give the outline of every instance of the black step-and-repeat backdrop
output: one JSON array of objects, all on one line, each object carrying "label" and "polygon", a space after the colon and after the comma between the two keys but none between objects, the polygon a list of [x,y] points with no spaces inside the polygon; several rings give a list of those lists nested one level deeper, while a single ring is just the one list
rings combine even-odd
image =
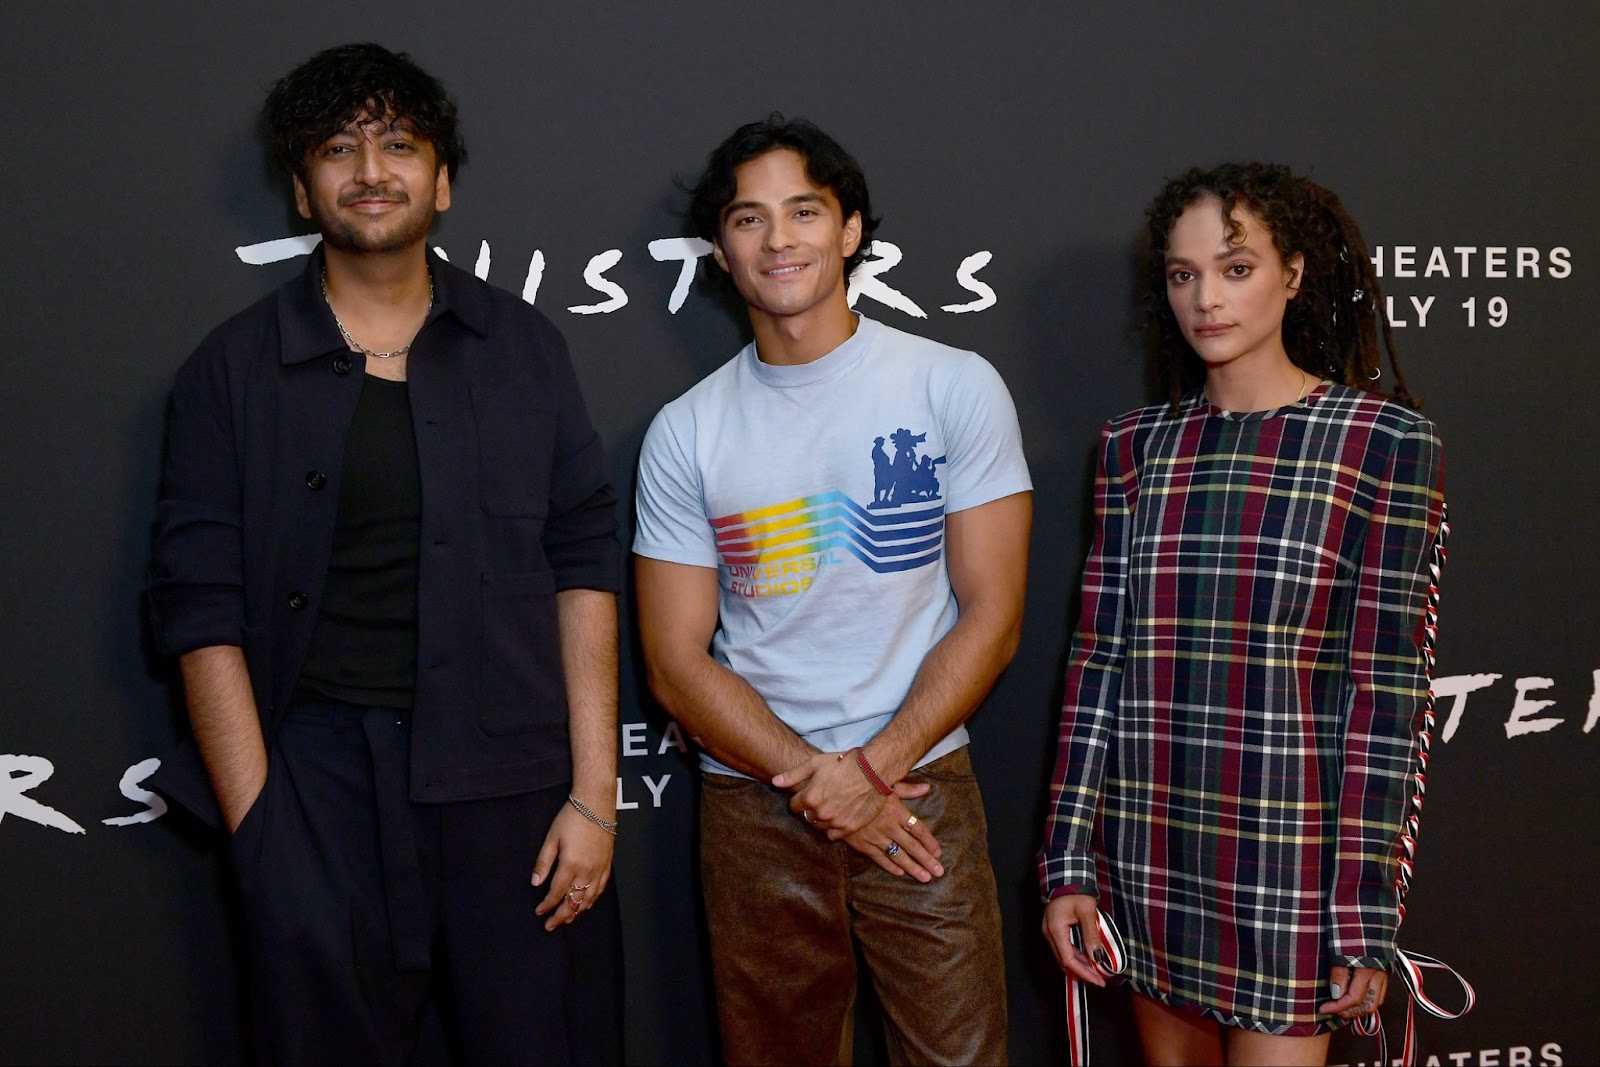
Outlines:
[{"label": "black step-and-repeat backdrop", "polygon": [[[1062,988],[1039,934],[1033,861],[1058,714],[1059,681],[1086,539],[1093,446],[1102,420],[1148,397],[1131,293],[1141,211],[1164,177],[1192,164],[1255,156],[1293,164],[1341,193],[1373,244],[1405,366],[1445,437],[1454,534],[1443,592],[1439,727],[1403,944],[1446,958],[1478,986],[1479,1009],[1454,1025],[1421,1021],[1423,1063],[1512,1067],[1600,1062],[1593,887],[1600,882],[1600,649],[1594,619],[1600,583],[1589,520],[1600,490],[1596,469],[1596,71],[1600,26],[1583,4],[1254,6],[919,3],[508,5],[490,11],[404,0],[345,9],[296,1],[269,5],[68,3],[8,11],[0,58],[6,102],[4,388],[3,632],[0,636],[0,1062],[230,1062],[239,1059],[236,960],[216,853],[141,785],[178,730],[167,674],[142,645],[138,599],[154,503],[164,397],[176,366],[210,327],[295,272],[308,245],[256,138],[255,111],[268,82],[319,47],[368,38],[411,51],[458,96],[473,154],[434,241],[452,260],[537,304],[565,330],[620,487],[630,499],[638,446],[654,411],[735,352],[743,324],[694,278],[705,247],[689,238],[675,186],[734,125],[777,109],[814,118],[861,158],[884,216],[876,259],[853,282],[857,309],[992,359],[1015,395],[1038,495],[1027,625],[1020,654],[972,725],[1004,911],[1013,1051],[1019,1063],[1064,1060]],[[708,1062],[716,1058],[695,864],[695,773],[683,739],[645,693],[635,641],[623,660],[618,865],[628,944],[627,1050],[636,1062]],[[1135,1058],[1116,995],[1095,996],[1095,1038],[1102,1063]],[[1374,1046],[1340,1037],[1334,1062],[1372,1062]]]}]

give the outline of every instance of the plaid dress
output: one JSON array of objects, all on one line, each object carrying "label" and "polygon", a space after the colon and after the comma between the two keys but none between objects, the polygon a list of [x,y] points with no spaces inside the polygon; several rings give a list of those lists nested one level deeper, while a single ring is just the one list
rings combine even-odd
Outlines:
[{"label": "plaid dress", "polygon": [[1125,936],[1128,983],[1141,992],[1232,1026],[1276,1034],[1311,1035],[1341,1024],[1315,1010],[1328,997],[1331,965],[1386,967],[1392,959],[1397,921],[1397,850],[1427,679],[1421,646],[1429,551],[1441,525],[1441,449],[1432,424],[1409,409],[1361,390],[1325,382],[1296,404],[1265,412],[1228,413],[1192,393],[1172,416],[1162,404],[1114,419],[1104,430],[1097,483],[1096,533],[1084,575],[1081,617],[1069,660],[1058,757],[1040,873],[1044,896],[1096,891]]}]

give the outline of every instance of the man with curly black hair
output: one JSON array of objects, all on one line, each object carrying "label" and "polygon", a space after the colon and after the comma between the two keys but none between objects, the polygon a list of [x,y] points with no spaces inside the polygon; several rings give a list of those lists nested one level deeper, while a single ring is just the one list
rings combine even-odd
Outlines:
[{"label": "man with curly black hair", "polygon": [[149,596],[157,635],[180,664],[194,738],[163,770],[162,789],[225,827],[242,898],[255,1053],[262,1063],[407,1062],[433,988],[460,1056],[470,1063],[610,1061],[619,1055],[620,933],[614,894],[606,894],[615,837],[616,605],[620,557],[608,469],[560,334],[538,310],[429,254],[426,239],[466,158],[455,107],[439,83],[408,58],[371,43],[322,51],[279,80],[266,99],[266,126],[300,212],[322,236],[302,275],[213,331],[179,372],[174,388]]}]

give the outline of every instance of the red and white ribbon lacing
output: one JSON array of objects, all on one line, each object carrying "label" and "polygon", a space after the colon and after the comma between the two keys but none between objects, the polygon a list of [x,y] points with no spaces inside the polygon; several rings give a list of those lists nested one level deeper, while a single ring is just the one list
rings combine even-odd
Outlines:
[{"label": "red and white ribbon lacing", "polygon": [[[1087,994],[1084,983],[1069,971],[1066,976],[1066,993],[1068,1040],[1071,1067],[1087,1067],[1090,1061]],[[1107,963],[1091,958],[1094,967],[1103,977],[1111,977],[1123,972],[1126,961],[1125,950],[1120,933],[1111,917],[1103,911],[1097,911],[1097,926],[1099,937],[1107,958]],[[1070,931],[1073,947],[1082,951],[1083,941],[1079,927],[1073,926]]]},{"label": "red and white ribbon lacing", "polygon": [[[1418,750],[1412,779],[1414,786],[1400,840],[1399,868],[1396,882],[1399,904],[1399,922],[1403,922],[1405,914],[1404,899],[1411,886],[1422,805],[1425,798],[1429,752],[1436,724],[1435,699],[1431,686],[1438,626],[1439,584],[1446,555],[1445,544],[1450,532],[1446,508],[1442,508],[1440,529],[1434,540],[1428,564],[1430,576],[1425,611],[1422,650],[1430,687],[1422,708],[1423,723],[1418,733]],[[1476,992],[1459,972],[1431,956],[1397,949],[1394,969],[1407,989],[1406,1022],[1401,1067],[1413,1067],[1416,1055],[1415,1009],[1419,1006],[1439,1019],[1450,1020],[1463,1016],[1475,1006]],[[1464,994],[1461,1009],[1452,1011],[1443,1007],[1424,992],[1423,969],[1443,970],[1456,980]],[[1353,1026],[1357,1033],[1378,1038],[1381,1063],[1388,1063],[1386,1039],[1380,1016],[1376,1012],[1359,1018]]]},{"label": "red and white ribbon lacing", "polygon": [[[1454,1020],[1468,1013],[1475,1004],[1476,996],[1474,988],[1459,972],[1435,958],[1420,953],[1397,950],[1395,971],[1407,989],[1406,1019],[1402,1055],[1396,1062],[1403,1067],[1414,1067],[1416,1060],[1416,1010],[1418,1006],[1432,1015],[1443,1020]],[[1422,969],[1442,970],[1455,979],[1463,993],[1462,1007],[1453,1011],[1442,1006],[1425,993]],[[1353,1025],[1355,1031],[1365,1036],[1376,1036],[1378,1043],[1381,1063],[1389,1063],[1385,1031],[1379,1013],[1359,1017]]]}]

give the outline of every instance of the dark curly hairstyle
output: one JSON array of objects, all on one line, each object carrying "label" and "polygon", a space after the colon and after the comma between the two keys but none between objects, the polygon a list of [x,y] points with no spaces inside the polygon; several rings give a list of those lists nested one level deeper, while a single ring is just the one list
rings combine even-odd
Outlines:
[{"label": "dark curly hairstyle", "polygon": [[1168,303],[1165,257],[1172,228],[1187,207],[1204,199],[1217,199],[1230,243],[1242,240],[1241,226],[1232,216],[1236,207],[1246,209],[1265,226],[1281,259],[1286,263],[1297,253],[1305,258],[1297,296],[1287,303],[1282,328],[1284,345],[1293,364],[1310,374],[1380,393],[1381,361],[1378,339],[1381,332],[1394,378],[1393,398],[1415,409],[1422,404],[1407,388],[1367,246],[1358,227],[1333,192],[1281,166],[1252,162],[1223,164],[1210,170],[1192,169],[1168,181],[1147,212],[1149,256],[1145,282],[1145,317],[1156,342],[1156,372],[1174,412],[1184,394],[1204,382],[1204,365],[1185,340]]},{"label": "dark curly hairstyle", "polygon": [[858,163],[830,136],[805,118],[786,119],[782,113],[774,111],[764,120],[743,125],[712,151],[697,182],[690,190],[689,215],[700,237],[712,242],[720,239],[721,213],[734,198],[737,188],[735,172],[739,166],[777,149],[792,149],[802,157],[808,179],[817,186],[830,189],[838,200],[846,220],[859,212],[861,219],[861,238],[856,252],[843,264],[846,277],[862,262],[870,258],[869,249],[880,218],[872,216],[866,180]]},{"label": "dark curly hairstyle", "polygon": [[457,110],[441,83],[416,65],[407,53],[394,53],[374,43],[340,45],[317,53],[273,84],[262,111],[276,162],[304,182],[308,179],[307,154],[362,115],[381,121],[407,120],[421,138],[433,143],[437,161],[453,181],[468,155],[458,128]]}]

